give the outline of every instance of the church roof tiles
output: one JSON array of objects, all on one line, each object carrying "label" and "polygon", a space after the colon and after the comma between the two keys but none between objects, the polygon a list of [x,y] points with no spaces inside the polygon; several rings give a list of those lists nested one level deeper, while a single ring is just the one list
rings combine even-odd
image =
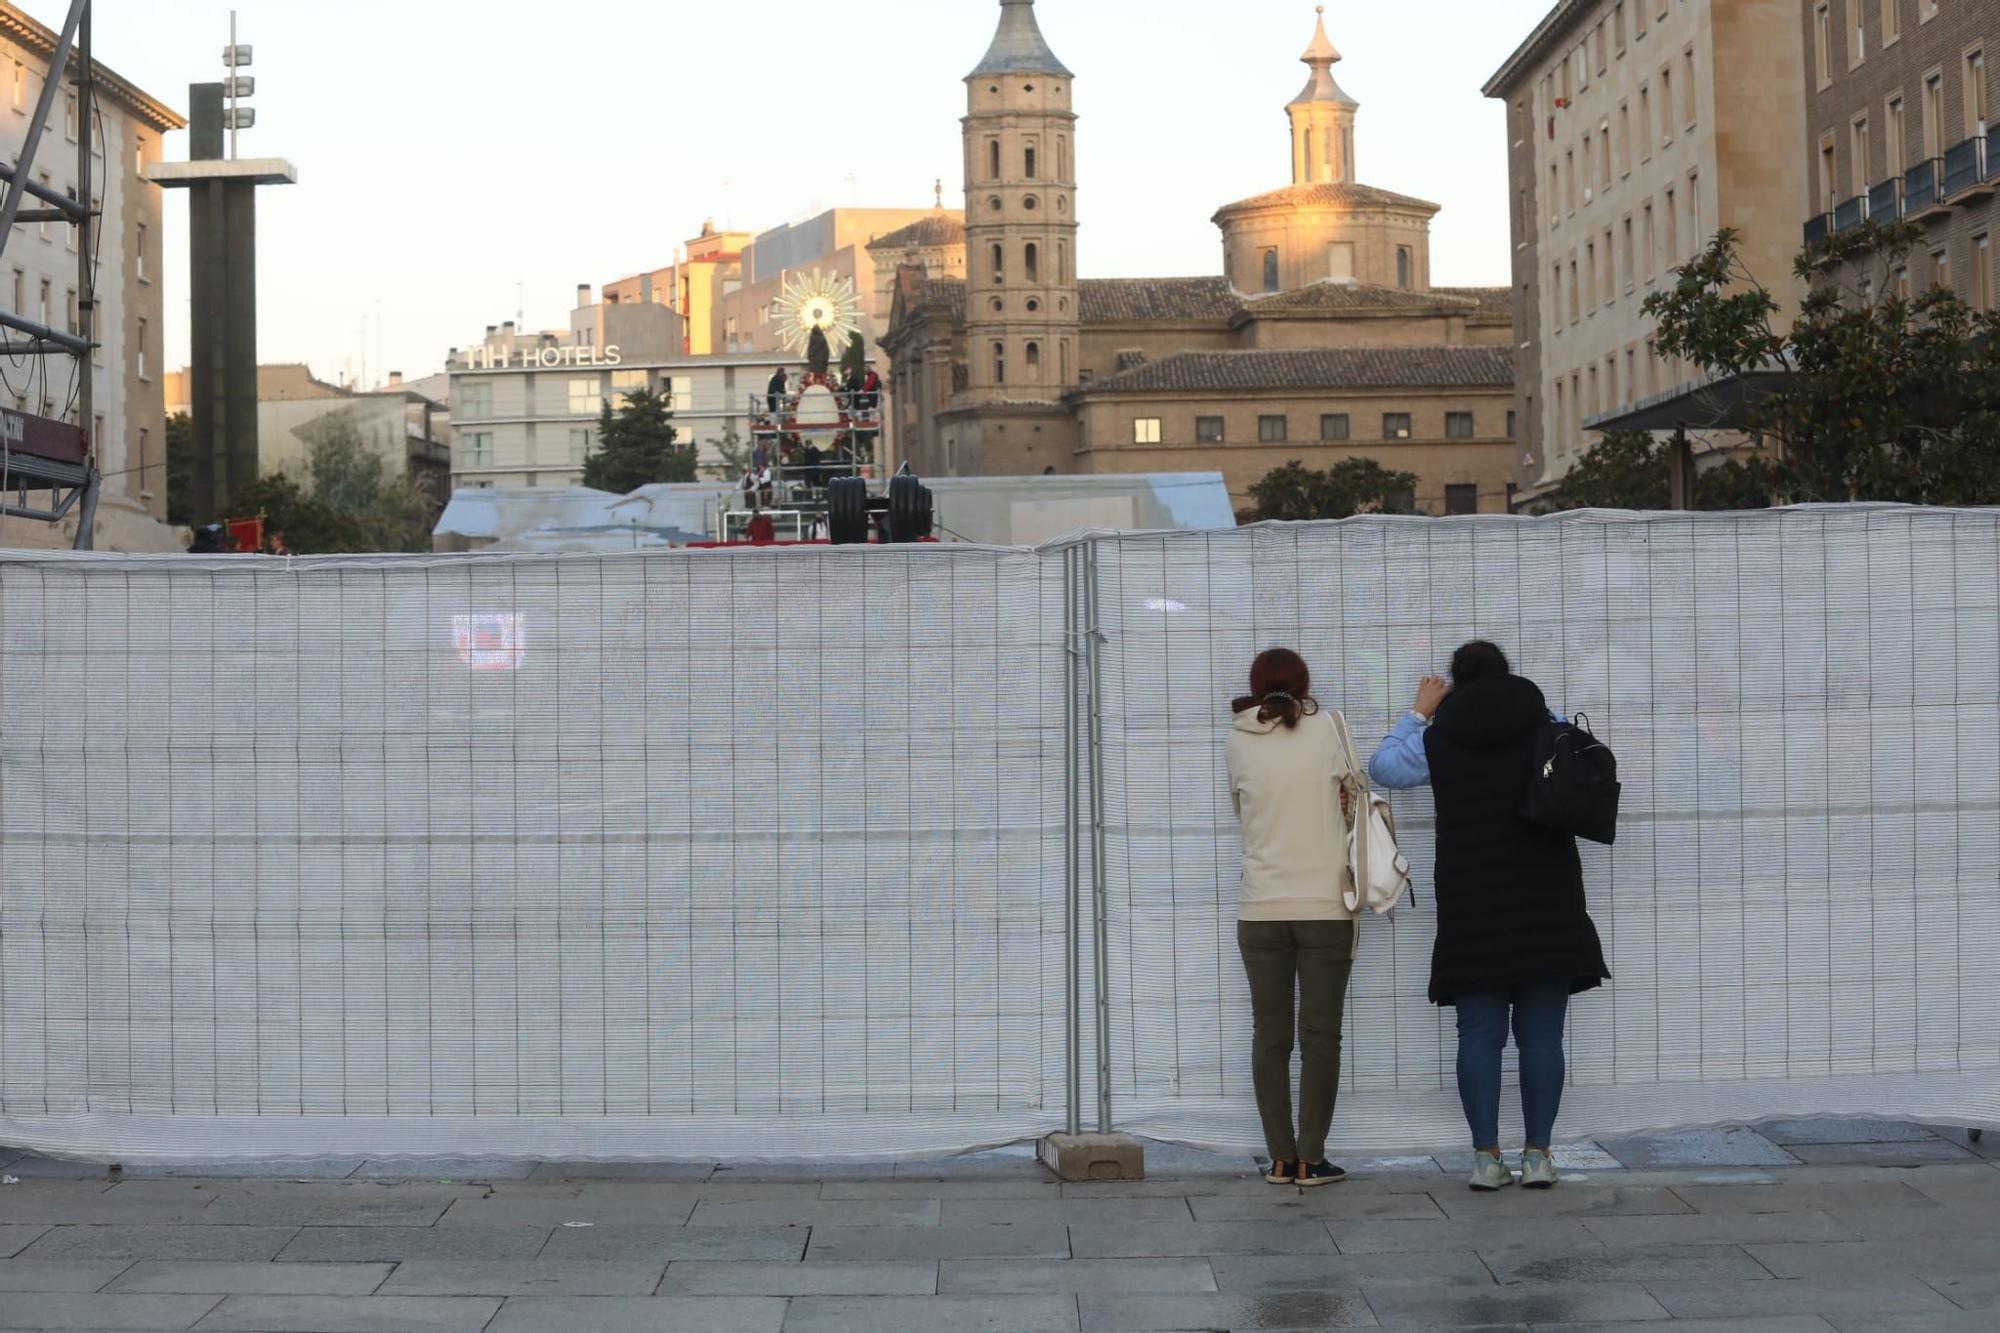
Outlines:
[{"label": "church roof tiles", "polygon": [[1434,215],[1441,207],[1431,202],[1366,185],[1347,183],[1304,183],[1289,186],[1224,206],[1215,216],[1218,221],[1236,211],[1269,207],[1376,207],[1421,210]]},{"label": "church roof tiles", "polygon": [[966,239],[966,227],[959,218],[946,214],[923,218],[875,239],[868,243],[869,250],[883,250],[925,248],[939,248],[963,244]]},{"label": "church roof tiles", "polygon": [[1078,391],[1083,395],[1161,392],[1200,394],[1229,392],[1411,389],[1510,388],[1514,383],[1513,350],[1502,347],[1414,347],[1406,348],[1342,348],[1181,353],[1097,381]]}]

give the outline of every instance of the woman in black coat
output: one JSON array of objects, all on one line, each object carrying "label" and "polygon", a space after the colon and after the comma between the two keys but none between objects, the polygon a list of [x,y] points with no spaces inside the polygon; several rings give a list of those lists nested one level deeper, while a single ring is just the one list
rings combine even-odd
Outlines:
[{"label": "woman in black coat", "polygon": [[1430,988],[1432,1002],[1456,1007],[1459,1028],[1458,1085],[1475,1148],[1472,1188],[1491,1191],[1515,1182],[1500,1153],[1498,1123],[1502,1056],[1510,1027],[1518,1050],[1526,1144],[1522,1160],[1522,1184],[1544,1189],[1557,1183],[1550,1148],[1565,1079],[1563,1033],[1570,996],[1598,987],[1609,978],[1598,933],[1588,912],[1576,842],[1572,835],[1521,820],[1517,812],[1534,763],[1535,741],[1552,716],[1536,684],[1513,674],[1504,652],[1489,642],[1473,642],[1454,654],[1451,685],[1432,677],[1423,682],[1415,708],[1383,742],[1370,766],[1376,785],[1393,790],[1432,786],[1437,816],[1435,878],[1438,924]]}]

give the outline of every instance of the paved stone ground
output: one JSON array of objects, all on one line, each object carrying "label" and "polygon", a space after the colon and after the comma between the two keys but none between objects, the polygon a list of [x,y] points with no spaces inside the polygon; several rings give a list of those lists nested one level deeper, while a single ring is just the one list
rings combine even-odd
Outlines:
[{"label": "paved stone ground", "polygon": [[1310,1193],[1264,1185],[1246,1161],[1153,1147],[1145,1183],[1066,1185],[1047,1179],[1025,1151],[824,1172],[801,1163],[741,1169],[433,1161],[416,1164],[328,1161],[246,1171],[94,1167],[1,1153],[0,1328],[119,1330],[655,1330],[661,1333],[1049,1333],[1287,1330],[1356,1326],[1576,1330],[1656,1324],[1747,1333],[1972,1331],[2000,1328],[2000,1144],[1891,1122],[1814,1121],[1610,1142],[1569,1150],[1567,1183],[1553,1193],[1476,1196],[1434,1155],[1350,1162],[1355,1180]]}]

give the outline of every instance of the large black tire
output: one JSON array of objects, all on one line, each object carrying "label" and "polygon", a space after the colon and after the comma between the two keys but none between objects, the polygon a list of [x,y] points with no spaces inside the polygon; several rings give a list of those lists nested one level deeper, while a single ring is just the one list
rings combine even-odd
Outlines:
[{"label": "large black tire", "polygon": [[891,479],[888,489],[889,509],[889,525],[892,540],[897,543],[911,543],[920,539],[923,522],[921,515],[926,499],[923,486],[916,477],[902,472]]},{"label": "large black tire", "polygon": [[869,527],[867,482],[860,477],[840,477],[832,480],[827,489],[829,538],[833,545],[867,544]]}]

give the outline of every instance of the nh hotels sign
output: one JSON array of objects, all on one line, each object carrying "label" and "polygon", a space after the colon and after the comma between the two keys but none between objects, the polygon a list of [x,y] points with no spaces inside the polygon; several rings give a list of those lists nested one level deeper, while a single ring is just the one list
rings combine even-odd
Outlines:
[{"label": "nh hotels sign", "polygon": [[526,370],[589,367],[617,367],[623,364],[622,350],[618,345],[600,347],[584,346],[520,348],[511,353],[503,349],[477,347],[468,349],[465,369],[473,371],[516,369]]}]

